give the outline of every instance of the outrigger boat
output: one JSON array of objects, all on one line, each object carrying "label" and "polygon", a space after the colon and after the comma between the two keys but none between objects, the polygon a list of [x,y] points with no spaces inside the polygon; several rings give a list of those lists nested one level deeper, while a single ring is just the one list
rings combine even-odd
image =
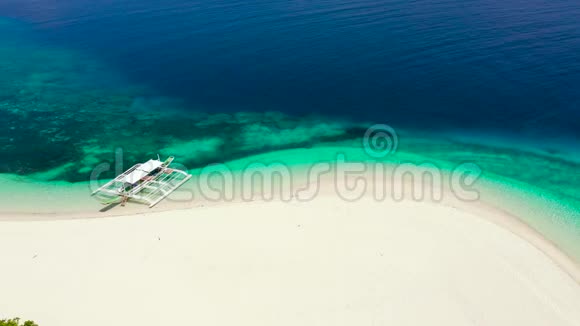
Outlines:
[{"label": "outrigger boat", "polygon": [[175,157],[170,157],[163,162],[153,159],[141,164],[137,164],[121,174],[92,193],[102,204],[107,205],[118,203],[124,204],[130,199],[145,203],[152,207],[164,199],[191,178],[191,175],[184,171],[176,169],[169,168]]}]

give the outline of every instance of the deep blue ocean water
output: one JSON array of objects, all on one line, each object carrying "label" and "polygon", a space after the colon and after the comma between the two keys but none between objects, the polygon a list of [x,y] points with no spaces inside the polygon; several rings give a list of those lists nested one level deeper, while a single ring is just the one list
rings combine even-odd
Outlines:
[{"label": "deep blue ocean water", "polygon": [[30,25],[37,41],[47,45],[71,48],[91,55],[104,61],[129,79],[146,84],[159,95],[178,98],[186,102],[185,107],[208,112],[277,111],[298,115],[313,113],[423,128],[495,131],[537,137],[579,137],[580,131],[580,3],[567,0],[426,0],[340,1],[222,0],[204,1],[182,0],[67,0],[1,0],[0,15]]}]

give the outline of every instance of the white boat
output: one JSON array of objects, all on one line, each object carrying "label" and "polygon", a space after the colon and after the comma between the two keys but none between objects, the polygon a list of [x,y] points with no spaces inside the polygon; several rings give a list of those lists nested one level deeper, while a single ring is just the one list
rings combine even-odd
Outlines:
[{"label": "white boat", "polygon": [[169,168],[175,157],[169,157],[166,161],[162,162],[158,159],[153,159],[141,164],[137,164],[104,185],[92,193],[101,203],[107,205],[120,202],[123,206],[128,200],[133,200],[145,203],[152,207],[164,199],[191,178],[191,175],[184,171],[176,169]]}]

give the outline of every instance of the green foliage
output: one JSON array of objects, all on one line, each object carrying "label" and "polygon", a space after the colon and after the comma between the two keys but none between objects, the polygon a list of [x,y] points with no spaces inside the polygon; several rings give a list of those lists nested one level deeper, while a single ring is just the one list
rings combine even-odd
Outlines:
[{"label": "green foliage", "polygon": [[32,321],[29,320],[24,322],[22,325],[20,322],[20,318],[16,318],[12,319],[6,319],[0,320],[0,326],[38,326],[37,324]]}]

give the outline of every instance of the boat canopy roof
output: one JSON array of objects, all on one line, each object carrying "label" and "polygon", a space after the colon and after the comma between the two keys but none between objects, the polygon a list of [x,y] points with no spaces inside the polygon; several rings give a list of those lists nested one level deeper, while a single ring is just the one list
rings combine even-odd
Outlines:
[{"label": "boat canopy roof", "polygon": [[129,174],[124,177],[123,182],[131,184],[134,184],[153,171],[161,167],[164,164],[158,160],[149,160],[139,166]]}]

